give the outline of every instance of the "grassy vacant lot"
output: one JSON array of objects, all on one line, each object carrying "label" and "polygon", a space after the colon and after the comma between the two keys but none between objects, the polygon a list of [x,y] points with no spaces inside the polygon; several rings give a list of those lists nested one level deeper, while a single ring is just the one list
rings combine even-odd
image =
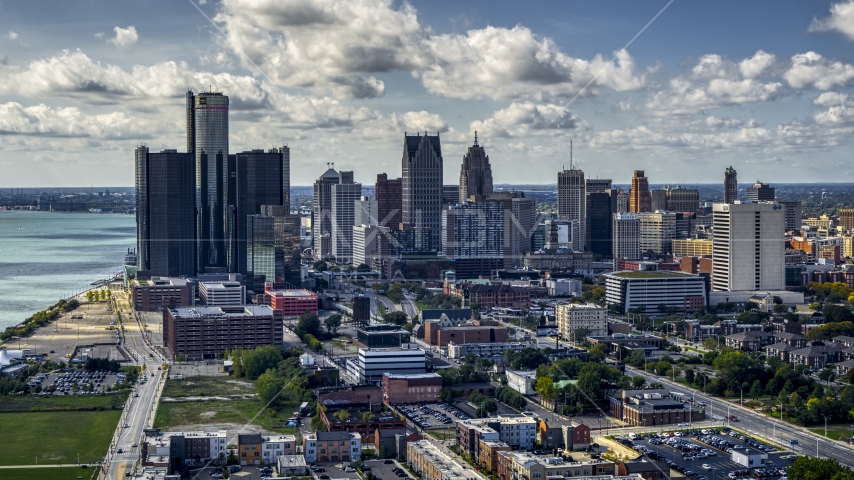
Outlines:
[{"label": "grassy vacant lot", "polygon": [[4,396],[0,402],[0,413],[17,412],[60,411],[78,410],[82,411],[89,410],[110,410],[114,409],[121,410],[128,394],[127,392],[104,395],[95,395],[73,396],[40,397],[29,395],[12,395]]},{"label": "grassy vacant lot", "polygon": [[84,469],[80,467],[60,467],[56,468],[38,468],[4,469],[0,470],[0,476],[5,480],[75,480],[82,477],[83,480],[89,480],[98,468],[91,468]]},{"label": "grassy vacant lot", "polygon": [[230,423],[242,425],[251,422],[271,431],[294,434],[298,430],[295,428],[288,428],[283,426],[292,413],[298,410],[296,406],[282,409],[271,418],[265,412],[258,415],[261,405],[257,400],[240,400],[218,401],[212,400],[210,401],[168,402],[159,404],[155,421],[156,428],[168,429],[172,427]]},{"label": "grassy vacant lot", "polygon": [[175,398],[197,396],[223,396],[247,394],[255,394],[254,384],[250,381],[242,380],[237,380],[230,377],[211,377],[199,376],[185,379],[176,380],[172,379],[167,380],[162,396]]},{"label": "grassy vacant lot", "polygon": [[[35,464],[37,456],[40,464],[56,463],[60,462],[64,464],[75,462],[79,453],[81,462],[103,459],[121,415],[121,410],[99,411],[24,412],[12,413],[0,413],[0,425],[3,425],[3,433],[0,437],[0,465],[24,465]],[[0,478],[9,478],[3,470]]]},{"label": "grassy vacant lot", "polygon": [[[829,439],[838,440],[844,438],[849,438],[852,431],[849,427],[849,425],[828,425],[827,432],[827,436]],[[823,426],[816,428],[809,428],[809,430],[823,437],[825,431]]]}]

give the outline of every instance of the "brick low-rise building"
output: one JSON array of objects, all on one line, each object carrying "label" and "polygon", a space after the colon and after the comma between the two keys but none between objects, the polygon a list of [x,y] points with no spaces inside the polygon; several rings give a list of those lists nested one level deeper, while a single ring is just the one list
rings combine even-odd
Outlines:
[{"label": "brick low-rise building", "polygon": [[476,480],[478,476],[455,461],[433,444],[426,440],[422,441],[412,442],[407,445],[407,461],[410,465],[413,471],[423,480]]},{"label": "brick low-rise building", "polygon": [[479,446],[479,451],[478,464],[487,470],[493,472],[497,471],[498,465],[498,452],[509,452],[512,450],[510,446],[503,442],[499,441],[485,441],[481,440]]},{"label": "brick low-rise building", "polygon": [[209,462],[225,462],[227,455],[227,433],[224,429],[216,432],[162,432],[156,430],[147,435],[140,443],[140,460],[143,466],[156,467],[166,467],[170,474],[188,467],[194,467],[203,465]]},{"label": "brick low-rise building", "polygon": [[242,349],[253,349],[260,346],[282,347],[282,318],[280,312],[265,305],[245,305],[241,306],[206,307],[171,307],[163,310],[163,340],[172,357],[176,359],[179,355],[189,360],[215,359],[227,350]]},{"label": "brick low-rise building", "polygon": [[496,326],[485,326],[465,325],[453,327],[442,327],[438,322],[427,322],[423,325],[424,331],[424,341],[432,346],[446,347],[451,342],[458,344],[477,343],[502,343],[507,340],[508,330],[506,327]]},{"label": "brick low-rise building", "polygon": [[440,392],[443,384],[442,377],[435,373],[413,374],[396,374],[384,373],[382,380],[382,390],[384,403],[391,405],[406,403],[435,402],[438,401]]},{"label": "brick low-rise building", "polygon": [[634,389],[630,390],[622,390],[618,396],[609,397],[610,415],[627,423],[631,426],[639,426],[650,427],[654,426],[697,422],[705,420],[705,413],[704,409],[688,405],[668,397],[669,393],[663,389],[649,389],[645,390]]},{"label": "brick low-rise building", "polygon": [[265,283],[265,299],[270,307],[281,312],[282,318],[296,318],[300,315],[306,312],[317,313],[319,305],[317,295],[309,290],[303,289],[274,289],[272,281]]},{"label": "brick low-rise building", "polygon": [[183,278],[153,277],[149,279],[135,279],[132,284],[131,293],[135,309],[139,311],[159,311],[169,307],[178,307],[193,306],[195,297],[195,283],[191,280]]}]

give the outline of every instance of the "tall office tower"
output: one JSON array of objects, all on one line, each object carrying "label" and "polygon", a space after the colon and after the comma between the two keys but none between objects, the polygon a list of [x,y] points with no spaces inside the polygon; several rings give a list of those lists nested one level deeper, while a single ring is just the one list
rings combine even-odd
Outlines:
[{"label": "tall office tower", "polygon": [[616,266],[616,261],[622,259],[636,259],[640,258],[640,247],[639,240],[640,234],[637,214],[633,213],[616,213],[613,218],[613,258]]},{"label": "tall office tower", "polygon": [[699,209],[699,192],[695,189],[686,189],[680,186],[667,189],[667,210],[670,211],[688,213],[696,213]]},{"label": "tall office tower", "polygon": [[247,236],[246,232],[248,216],[257,215],[262,205],[283,207],[284,213],[289,213],[289,156],[284,153],[289,149],[285,148],[273,148],[266,151],[259,149],[246,151],[229,156],[227,189],[229,202],[227,207],[226,238],[233,247],[229,249],[229,271],[236,272],[246,275],[249,267],[246,261]]},{"label": "tall office tower", "polygon": [[[199,272],[225,271],[227,267],[226,242],[226,227],[227,176],[226,172],[228,159],[228,114],[229,98],[218,92],[203,92],[193,96],[193,117],[192,126],[194,130],[192,137],[188,134],[188,146],[192,143],[194,149],[196,173],[196,192],[195,196],[197,239],[198,252],[197,257],[197,268]],[[192,98],[189,91],[186,99]]]},{"label": "tall office tower", "polygon": [[677,234],[677,214],[672,212],[643,212],[636,215],[639,226],[639,248],[642,255],[650,251],[657,254],[668,254],[672,252],[672,240],[676,238]]},{"label": "tall office tower", "polygon": [[281,205],[264,205],[259,208],[260,214],[246,216],[246,238],[245,259],[241,261],[247,266],[246,276],[247,288],[257,293],[264,292],[264,282],[272,282],[275,288],[295,288],[301,286],[300,216],[290,215],[286,207]]},{"label": "tall office tower", "polygon": [[332,246],[332,186],[339,183],[340,179],[339,173],[333,169],[331,165],[327,163],[328,169],[314,184],[313,207],[312,235],[313,237],[313,255],[316,260],[320,260],[333,255]]},{"label": "tall office tower", "polygon": [[783,205],[786,225],[785,227],[786,231],[792,231],[800,229],[802,225],[802,208],[801,201],[778,201],[779,205]]},{"label": "tall office tower", "polygon": [[733,204],[738,198],[737,173],[731,166],[726,168],[724,180],[724,199],[723,203],[728,204]]},{"label": "tall office tower", "polygon": [[534,200],[525,196],[523,192],[496,192],[488,199],[502,203],[504,215],[504,268],[510,268],[517,266],[521,266],[522,256],[526,253],[531,251],[531,235],[535,227],[536,217],[536,204]]},{"label": "tall office tower", "polygon": [[612,256],[613,215],[616,211],[616,196],[612,196],[610,189],[603,192],[596,192],[592,193],[588,192],[586,200],[586,219],[587,223],[586,232],[587,236],[586,243],[592,253],[600,255],[605,258]]},{"label": "tall office tower", "polygon": [[650,190],[650,211],[654,212],[659,210],[664,211],[668,209],[667,202],[667,194],[665,190],[661,189]]},{"label": "tall office tower", "polygon": [[438,248],[441,244],[443,164],[439,134],[435,136],[423,135],[409,136],[405,134],[402,159],[402,223],[422,234],[428,234],[431,249]]},{"label": "tall office tower", "polygon": [[377,175],[377,180],[375,186],[375,196],[377,203],[377,215],[378,225],[387,227],[393,230],[399,230],[402,219],[402,178],[388,180],[387,174],[383,173]]},{"label": "tall office tower", "polygon": [[758,181],[746,190],[746,199],[752,202],[767,201],[775,201],[775,189],[767,184]]},{"label": "tall office tower", "polygon": [[354,202],[354,225],[377,226],[378,224],[377,216],[378,202],[366,196],[362,196]]},{"label": "tall office tower", "polygon": [[374,266],[374,260],[379,258],[383,253],[388,254],[387,250],[390,231],[387,227],[382,227],[374,225],[354,225],[352,229],[352,265],[358,266],[363,264],[373,268]]},{"label": "tall office tower", "polygon": [[149,270],[153,276],[195,276],[194,187],[194,161],[192,153],[179,153],[175,150],[165,150],[159,153],[150,153],[148,147],[138,147],[135,151],[136,218],[137,222],[138,262],[140,270]]},{"label": "tall office tower", "polygon": [[353,229],[355,218],[355,203],[361,198],[362,184],[353,182],[353,171],[341,171],[339,183],[331,185],[331,233],[332,237],[331,242],[332,254],[339,263],[351,263],[353,254]]},{"label": "tall office tower", "polygon": [[629,212],[630,201],[630,197],[629,193],[624,191],[621,189],[616,189],[616,213],[625,213]]},{"label": "tall office tower", "polygon": [[723,204],[715,203],[713,207],[713,257],[712,290],[720,291],[782,290],[785,286],[785,212],[783,206],[776,203]]},{"label": "tall office tower", "polygon": [[558,214],[560,219],[564,220],[577,221],[579,225],[579,234],[577,243],[573,238],[574,249],[581,251],[585,249],[584,245],[586,222],[586,188],[583,170],[571,168],[567,170],[558,173]]},{"label": "tall office tower", "polygon": [[187,153],[195,153],[195,115],[194,111],[195,103],[195,96],[191,89],[186,92],[186,122],[187,144]]},{"label": "tall office tower", "polygon": [[442,190],[442,205],[454,205],[460,203],[460,185],[443,185]]},{"label": "tall office tower", "polygon": [[587,195],[594,193],[608,193],[612,188],[612,179],[598,179],[587,178],[585,181],[585,191]]},{"label": "tall office tower", "polygon": [[442,211],[442,247],[446,257],[454,262],[454,270],[457,278],[469,278],[488,277],[495,270],[504,268],[504,212],[503,203],[496,201],[468,202],[451,206]]},{"label": "tall office tower", "polygon": [[649,189],[648,179],[644,175],[644,171],[635,169],[631,183],[629,211],[634,212],[647,212],[651,211],[651,197]]},{"label": "tall office tower", "polygon": [[839,227],[846,231],[854,230],[854,209],[839,209]]},{"label": "tall office tower", "polygon": [[491,167],[484,148],[478,144],[477,135],[476,131],[473,146],[468,147],[468,151],[463,158],[460,175],[459,197],[459,203],[463,203],[473,195],[488,197],[493,193],[493,184]]}]

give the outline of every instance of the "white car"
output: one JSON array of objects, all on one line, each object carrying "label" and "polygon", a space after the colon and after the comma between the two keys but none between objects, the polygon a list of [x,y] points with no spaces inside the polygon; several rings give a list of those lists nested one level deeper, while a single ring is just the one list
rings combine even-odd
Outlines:
[{"label": "white car", "polygon": [[348,472],[348,473],[357,471],[354,469],[356,468],[350,467],[349,466],[344,468],[344,472]]},{"label": "white car", "polygon": [[712,466],[708,464],[702,464],[701,467],[702,469],[707,471],[712,470]]},{"label": "white car", "polygon": [[688,427],[689,425],[689,423],[680,423],[676,426],[683,427]]}]

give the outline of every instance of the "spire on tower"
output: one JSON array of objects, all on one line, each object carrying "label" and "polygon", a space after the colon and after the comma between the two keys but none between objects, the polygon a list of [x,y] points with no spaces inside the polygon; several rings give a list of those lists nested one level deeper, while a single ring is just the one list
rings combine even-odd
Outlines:
[{"label": "spire on tower", "polygon": [[474,146],[478,146],[477,131],[475,131],[474,134]]},{"label": "spire on tower", "polygon": [[570,170],[574,169],[573,168],[573,147],[572,138],[570,141]]}]

